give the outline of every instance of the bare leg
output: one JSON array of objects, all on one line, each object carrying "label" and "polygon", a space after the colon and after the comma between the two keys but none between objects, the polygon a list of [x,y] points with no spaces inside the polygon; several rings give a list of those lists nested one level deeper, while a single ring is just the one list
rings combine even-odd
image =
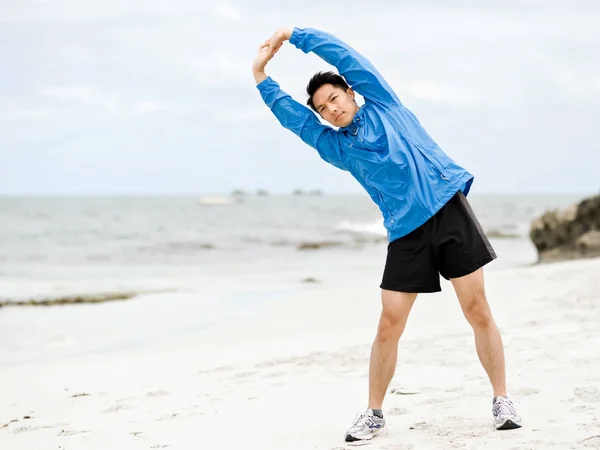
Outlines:
[{"label": "bare leg", "polygon": [[494,320],[485,294],[483,268],[463,277],[451,280],[460,303],[463,313],[473,329],[478,356],[492,384],[494,396],[506,396],[505,366],[504,351],[501,336]]},{"label": "bare leg", "polygon": [[372,346],[370,361],[369,386],[369,409],[381,409],[387,389],[396,369],[398,346],[399,339],[404,330],[408,317],[417,295],[412,293],[404,293],[386,290],[382,290],[382,311],[376,337]]}]

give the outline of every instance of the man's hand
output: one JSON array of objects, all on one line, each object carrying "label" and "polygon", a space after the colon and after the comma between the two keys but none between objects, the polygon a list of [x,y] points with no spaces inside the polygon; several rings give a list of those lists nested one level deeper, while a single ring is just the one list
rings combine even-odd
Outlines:
[{"label": "man's hand", "polygon": [[272,37],[259,46],[258,54],[253,63],[252,68],[253,73],[256,83],[259,84],[266,79],[265,68],[267,64],[273,57],[281,47],[284,41],[289,40],[294,29],[286,28],[281,28],[274,33]]},{"label": "man's hand", "polygon": [[252,69],[255,80],[258,85],[267,78],[265,72],[265,68],[267,64],[273,57],[278,50],[273,50],[270,46],[269,39],[259,46],[258,54],[255,59],[252,65]]},{"label": "man's hand", "polygon": [[271,49],[277,50],[282,46],[283,42],[290,39],[293,29],[289,28],[281,28],[277,30],[269,40],[269,44]]}]

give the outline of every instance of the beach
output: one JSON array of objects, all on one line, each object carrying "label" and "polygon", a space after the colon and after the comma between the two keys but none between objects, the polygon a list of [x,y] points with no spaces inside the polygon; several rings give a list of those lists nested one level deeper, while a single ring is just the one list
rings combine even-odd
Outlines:
[{"label": "beach", "polygon": [[[0,1],[0,52],[3,68],[0,120],[0,450],[354,450],[509,450],[600,449],[600,147],[596,131],[600,110],[600,59],[591,57],[600,46],[600,1],[365,2],[115,1]],[[442,292],[418,295],[398,345],[397,367],[381,408],[387,425],[375,439],[347,443],[348,431],[369,406],[369,357],[381,318],[381,284],[399,290],[427,290],[433,273],[463,275],[493,254],[498,256],[484,266],[485,292],[503,341],[509,402],[496,401],[497,426],[523,425],[513,430],[495,430],[493,389],[477,354],[475,340],[450,281],[440,277]],[[498,376],[497,337],[481,309],[480,286],[465,286],[464,307],[488,344],[486,367]],[[398,307],[387,317],[392,333],[404,324]],[[520,416],[503,417],[513,401]],[[383,325],[377,342],[389,342]]]},{"label": "beach", "polygon": [[[327,450],[353,448],[342,440],[354,416],[366,407],[368,360],[379,314],[379,284],[385,248],[383,244],[368,250],[340,249],[300,252],[298,257],[202,270],[193,282],[174,291],[142,294],[131,299],[103,303],[44,307],[6,307],[0,309],[0,448],[13,450],[54,449],[320,449]],[[495,432],[491,421],[492,391],[477,358],[472,333],[447,282],[440,293],[419,296],[399,347],[398,367],[383,407],[389,431],[366,444],[370,449],[492,449],[600,448],[600,259],[510,267],[491,263],[486,271],[487,295],[504,340],[509,394],[519,407],[524,421],[523,429]],[[194,267],[179,266],[176,274],[194,274]]]}]

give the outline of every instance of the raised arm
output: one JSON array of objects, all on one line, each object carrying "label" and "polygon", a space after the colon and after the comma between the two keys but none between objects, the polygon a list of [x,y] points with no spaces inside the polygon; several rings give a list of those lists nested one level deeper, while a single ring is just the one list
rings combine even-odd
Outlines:
[{"label": "raised arm", "polygon": [[340,147],[337,134],[332,128],[323,125],[309,108],[296,101],[280,88],[279,84],[265,74],[265,67],[280,47],[271,48],[268,41],[259,47],[259,53],[252,67],[255,80],[259,91],[263,100],[283,126],[298,136],[307,144],[317,150],[322,159],[341,169],[346,170],[341,159]]},{"label": "raised arm", "polygon": [[288,41],[305,53],[312,52],[330,64],[336,67],[339,72],[353,89],[364,97],[366,101],[372,101],[384,104],[393,104],[400,105],[400,100],[384,78],[368,59],[350,46],[332,34],[312,28],[299,28],[295,27]]}]

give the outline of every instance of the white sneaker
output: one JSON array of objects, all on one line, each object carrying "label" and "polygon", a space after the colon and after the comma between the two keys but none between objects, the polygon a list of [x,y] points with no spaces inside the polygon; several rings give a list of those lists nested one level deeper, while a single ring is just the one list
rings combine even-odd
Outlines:
[{"label": "white sneaker", "polygon": [[522,426],[522,420],[511,400],[505,397],[499,396],[495,398],[495,400],[492,409],[494,420],[495,429],[501,430],[514,429]]},{"label": "white sneaker", "polygon": [[383,432],[386,423],[385,419],[374,415],[372,410],[368,408],[368,410],[356,416],[351,426],[346,433],[345,442],[351,442],[363,440],[369,440]]}]

